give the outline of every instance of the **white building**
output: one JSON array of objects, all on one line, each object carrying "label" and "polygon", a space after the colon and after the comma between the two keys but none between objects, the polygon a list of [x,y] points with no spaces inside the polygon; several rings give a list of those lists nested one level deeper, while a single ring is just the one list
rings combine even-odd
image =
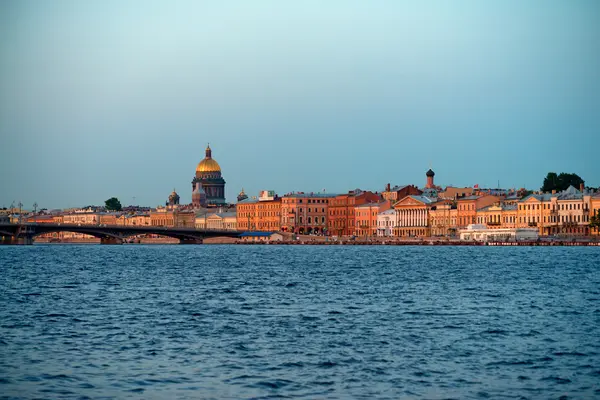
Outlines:
[{"label": "white building", "polygon": [[206,222],[206,229],[221,230],[237,230],[237,212],[224,212],[222,213],[216,213],[211,215],[207,217]]},{"label": "white building", "polygon": [[482,224],[471,224],[465,229],[459,229],[460,240],[477,241],[511,241],[534,240],[538,240],[538,230],[534,228],[504,228],[490,229]]},{"label": "white building", "polygon": [[392,208],[377,214],[377,237],[388,237],[393,236],[393,229],[396,223],[396,211]]}]

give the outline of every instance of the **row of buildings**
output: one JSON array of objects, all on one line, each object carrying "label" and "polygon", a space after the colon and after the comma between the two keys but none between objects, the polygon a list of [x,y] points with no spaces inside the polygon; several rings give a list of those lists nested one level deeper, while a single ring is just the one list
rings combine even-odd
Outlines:
[{"label": "row of buildings", "polygon": [[598,230],[589,226],[593,216],[598,215],[600,207],[600,194],[588,191],[582,186],[578,189],[571,187],[561,192],[525,194],[517,191],[491,190],[449,187],[443,190],[433,184],[434,171],[428,170],[426,187],[420,189],[411,185],[392,187],[388,185],[382,193],[356,190],[343,194],[311,193],[290,193],[281,197],[249,199],[237,202],[237,227],[242,230],[274,231],[278,230],[304,234],[324,234],[332,236],[409,237],[456,236],[459,230],[475,224],[489,228],[535,228],[539,235],[560,235],[579,236],[598,234]]},{"label": "row of buildings", "polygon": [[[174,191],[169,195],[165,205],[154,209],[132,209],[117,213],[92,208],[26,216],[24,221],[42,223],[157,226],[246,231],[279,232],[346,237],[425,237],[458,236],[458,231],[474,224],[491,229],[536,229],[539,235],[566,235],[573,236],[598,235],[598,229],[589,225],[600,208],[600,193],[586,190],[582,184],[579,188],[570,187],[562,192],[542,193],[528,193],[524,190],[511,190],[447,187],[443,189],[434,183],[435,174],[430,168],[426,173],[426,184],[420,188],[414,185],[386,186],[381,193],[357,189],[344,193],[291,192],[281,196],[272,191],[263,191],[256,197],[249,198],[242,189],[235,204],[226,204],[224,192],[225,184],[219,164],[212,157],[212,149],[207,145],[204,159],[197,165],[192,184],[192,204],[182,205],[178,194]],[[65,233],[64,239],[71,235],[82,235]],[[24,216],[18,215],[20,222]]]}]

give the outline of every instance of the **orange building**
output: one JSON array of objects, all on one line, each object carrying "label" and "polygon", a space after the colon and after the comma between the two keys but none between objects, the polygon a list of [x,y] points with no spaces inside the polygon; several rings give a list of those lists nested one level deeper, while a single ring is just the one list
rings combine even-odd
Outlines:
[{"label": "orange building", "polygon": [[500,198],[496,196],[488,195],[479,196],[475,195],[457,199],[457,227],[460,229],[465,228],[470,224],[475,224],[477,220],[477,210],[491,205],[497,202],[499,202]]},{"label": "orange building", "polygon": [[249,199],[244,200],[237,203],[237,229],[244,231],[267,231],[272,232],[281,230],[281,217],[282,199],[277,197],[272,200],[264,200],[264,201]]},{"label": "orange building", "polygon": [[330,199],[329,204],[329,216],[327,228],[330,235],[345,236],[355,235],[355,206],[371,202],[378,202],[382,199],[379,194],[366,191],[361,191],[357,189]]},{"label": "orange building", "polygon": [[27,223],[36,223],[40,224],[49,223],[53,224],[54,223],[54,218],[52,215],[48,215],[42,214],[43,215],[39,215],[29,216],[26,220]]},{"label": "orange building", "polygon": [[391,209],[391,203],[388,199],[382,202],[372,203],[367,203],[356,206],[354,211],[356,223],[355,232],[356,236],[360,236],[373,237],[377,236],[377,220],[378,213]]},{"label": "orange building", "polygon": [[106,214],[101,214],[100,217],[100,224],[103,225],[117,225],[117,219],[118,215],[115,213],[108,213]]},{"label": "orange building", "polygon": [[314,193],[291,193],[283,196],[281,203],[281,217],[282,231],[292,232],[302,234],[321,234],[327,232],[327,222],[329,203],[332,198],[336,197],[336,194]]}]

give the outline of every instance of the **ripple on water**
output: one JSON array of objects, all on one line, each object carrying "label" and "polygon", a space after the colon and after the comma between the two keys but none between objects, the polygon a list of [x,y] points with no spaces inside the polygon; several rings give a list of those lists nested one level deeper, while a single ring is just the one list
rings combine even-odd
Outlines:
[{"label": "ripple on water", "polygon": [[600,359],[596,338],[600,336],[600,326],[589,317],[598,315],[598,295],[600,248],[499,248],[400,246],[146,246],[0,246],[0,301],[0,385],[6,397],[55,398],[293,398],[499,398],[558,398],[567,392],[580,399],[599,396]]}]

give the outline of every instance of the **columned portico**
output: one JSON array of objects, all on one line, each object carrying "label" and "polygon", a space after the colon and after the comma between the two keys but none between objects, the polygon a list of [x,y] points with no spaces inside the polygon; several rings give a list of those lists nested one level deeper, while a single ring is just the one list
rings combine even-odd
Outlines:
[{"label": "columned portico", "polygon": [[394,208],[396,212],[396,224],[394,230],[394,236],[405,237],[419,237],[430,236],[430,233],[428,209],[433,200],[425,196],[407,196],[395,204]]}]

